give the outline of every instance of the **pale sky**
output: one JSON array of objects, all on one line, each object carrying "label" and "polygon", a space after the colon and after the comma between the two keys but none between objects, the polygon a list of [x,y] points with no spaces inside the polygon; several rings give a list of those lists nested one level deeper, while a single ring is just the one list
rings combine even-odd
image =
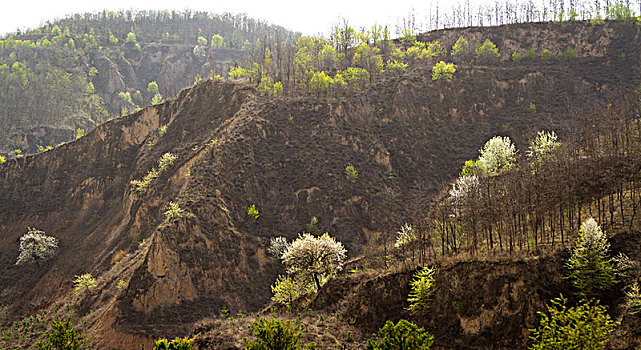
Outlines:
[{"label": "pale sky", "polygon": [[[331,25],[341,17],[348,18],[352,27],[370,26],[374,24],[389,25],[392,32],[398,19],[406,16],[414,9],[417,22],[426,22],[430,0],[320,0],[316,1],[290,0],[192,0],[188,1],[168,0],[111,0],[107,1],[95,0],[49,0],[45,1],[23,0],[2,0],[0,11],[0,36],[18,29],[36,28],[48,20],[53,20],[69,14],[100,11],[104,9],[112,10],[127,9],[169,9],[183,10],[187,8],[217,13],[229,12],[234,13],[246,13],[251,17],[265,20],[271,23],[283,26],[288,29],[300,32],[305,35],[311,35],[328,32]],[[442,4],[451,1],[443,0]]]}]

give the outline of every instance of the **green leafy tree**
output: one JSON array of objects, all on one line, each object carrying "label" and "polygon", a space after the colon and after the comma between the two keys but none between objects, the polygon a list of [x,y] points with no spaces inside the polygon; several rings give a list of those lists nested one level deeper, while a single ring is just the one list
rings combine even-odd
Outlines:
[{"label": "green leafy tree", "polygon": [[97,286],[96,279],[89,273],[80,275],[76,275],[73,281],[74,289],[74,293],[79,293],[87,291]]},{"label": "green leafy tree", "polygon": [[414,314],[419,314],[424,312],[428,309],[434,283],[434,268],[426,267],[417,271],[410,282],[410,291],[408,298],[409,305],[407,309]]},{"label": "green leafy tree", "polygon": [[126,37],[126,43],[137,43],[137,38],[135,33],[131,32],[129,32]]},{"label": "green leafy tree", "polygon": [[312,349],[316,348],[314,343],[307,345],[302,343],[301,338],[301,328],[300,324],[293,324],[290,320],[284,321],[273,318],[267,319],[263,318],[259,318],[251,325],[253,337],[257,340],[253,340],[246,338],[242,340],[246,350],[291,350]]},{"label": "green leafy tree", "polygon": [[29,228],[27,233],[20,238],[20,252],[15,265],[20,265],[34,263],[39,267],[40,262],[48,260],[56,254],[58,249],[58,241],[56,238],[46,235],[44,231],[41,231],[34,228]]},{"label": "green leafy tree", "polygon": [[366,70],[362,68],[356,67],[349,67],[344,70],[341,74],[344,80],[349,87],[355,90],[361,89],[365,89],[365,87],[369,84],[370,80],[370,73]]},{"label": "green leafy tree", "polygon": [[336,241],[327,232],[318,238],[308,233],[305,233],[293,242],[282,256],[283,263],[287,268],[287,272],[298,278],[302,282],[315,285],[317,292],[325,282],[333,275],[342,269],[344,260],[346,255],[346,251],[341,243]]},{"label": "green leafy tree", "polygon": [[459,37],[453,46],[451,51],[451,55],[453,60],[458,63],[470,63],[474,56],[474,50],[473,45],[470,44],[468,40],[463,37]]},{"label": "green leafy tree", "polygon": [[370,79],[371,79],[377,76],[382,72],[383,66],[383,62],[382,57],[378,48],[372,46],[366,45],[360,45],[356,50],[354,54],[352,62],[353,66],[362,68],[370,73]]},{"label": "green leafy tree", "polygon": [[71,317],[64,320],[57,318],[51,322],[51,329],[46,332],[44,341],[40,341],[36,344],[39,350],[70,350],[85,349],[89,348],[87,343],[88,339],[84,332],[75,330],[71,321]]},{"label": "green leafy tree", "polygon": [[378,339],[371,338],[367,340],[366,346],[366,350],[424,350],[428,349],[432,346],[434,337],[422,328],[420,328],[415,324],[402,318],[396,325],[391,321],[387,321],[383,327],[374,336]]},{"label": "green leafy tree", "polygon": [[282,95],[283,93],[283,86],[281,82],[279,81],[275,83],[274,82],[272,95],[277,97]]},{"label": "green leafy tree", "polygon": [[293,301],[299,296],[304,288],[299,284],[295,280],[289,276],[285,275],[279,275],[275,283],[271,287],[272,292],[273,294],[272,301],[288,306],[292,305]]},{"label": "green leafy tree", "polygon": [[533,333],[530,337],[534,343],[529,349],[534,350],[603,350],[609,339],[609,335],[615,328],[615,324],[607,313],[605,308],[597,303],[583,300],[576,307],[566,307],[566,299],[562,295],[558,298],[553,299],[547,307],[547,313],[539,312],[540,319],[539,326],[535,329],[529,330]]},{"label": "green leafy tree", "polygon": [[211,47],[214,48],[220,48],[224,47],[224,38],[219,34],[214,34],[211,39]]},{"label": "green leafy tree", "polygon": [[499,61],[500,55],[498,49],[494,43],[486,39],[483,44],[476,49],[476,58],[477,62],[481,63],[486,64],[494,63]]},{"label": "green leafy tree", "polygon": [[453,74],[456,70],[452,63],[446,63],[443,61],[439,61],[432,69],[432,80],[438,80],[442,79],[446,80],[450,80],[453,78]]},{"label": "green leafy tree", "polygon": [[147,89],[147,93],[148,91],[149,95],[153,96],[157,94],[159,94],[159,88],[157,83],[155,82],[157,81],[152,81],[148,84]]},{"label": "green leafy tree", "polygon": [[605,290],[611,287],[616,283],[614,262],[609,255],[610,244],[600,227],[593,218],[589,218],[582,223],[577,241],[566,264],[568,272],[567,277],[578,290],[580,295],[589,296],[595,295],[600,291]]},{"label": "green leafy tree", "polygon": [[312,77],[309,83],[309,92],[315,93],[318,95],[321,93],[327,92],[331,81],[331,77],[327,76],[327,74],[323,71],[313,73]]}]

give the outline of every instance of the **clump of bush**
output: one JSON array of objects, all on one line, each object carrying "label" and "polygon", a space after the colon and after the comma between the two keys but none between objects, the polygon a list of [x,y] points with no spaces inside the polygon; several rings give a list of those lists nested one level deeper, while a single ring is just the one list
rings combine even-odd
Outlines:
[{"label": "clump of bush", "polygon": [[538,328],[530,330],[533,334],[529,337],[535,342],[529,349],[534,350],[563,349],[576,349],[595,350],[604,348],[609,339],[609,334],[615,329],[615,324],[607,313],[605,308],[596,302],[582,300],[576,307],[566,307],[566,300],[562,295],[558,298],[553,299],[547,307],[547,313],[539,312],[540,320]]},{"label": "clump of bush", "polygon": [[259,318],[251,324],[252,332],[255,341],[248,338],[243,338],[243,344],[246,350],[275,350],[279,349],[286,350],[296,350],[315,349],[315,343],[305,344],[301,342],[301,328],[300,324],[294,324],[290,321],[284,321],[273,318],[269,319]]},{"label": "clump of bush", "polygon": [[450,80],[453,78],[453,74],[456,70],[452,63],[446,63],[443,61],[439,61],[432,69],[432,80],[439,80],[443,79],[446,80]]},{"label": "clump of bush", "polygon": [[381,350],[402,349],[425,350],[430,348],[433,343],[433,336],[426,331],[415,324],[402,318],[396,325],[391,321],[387,321],[374,337],[367,340],[366,347],[367,350]]},{"label": "clump of bush", "polygon": [[176,162],[177,156],[169,152],[165,152],[158,160],[158,169],[153,168],[140,180],[134,180],[130,181],[131,190],[138,193],[144,193],[150,186],[152,182],[160,176],[161,172],[166,171]]},{"label": "clump of bush", "polygon": [[165,338],[161,338],[155,341],[153,350],[188,350],[192,349],[192,344],[193,346],[194,341],[193,339],[185,338],[180,338],[178,337],[173,340],[169,341],[169,340]]}]

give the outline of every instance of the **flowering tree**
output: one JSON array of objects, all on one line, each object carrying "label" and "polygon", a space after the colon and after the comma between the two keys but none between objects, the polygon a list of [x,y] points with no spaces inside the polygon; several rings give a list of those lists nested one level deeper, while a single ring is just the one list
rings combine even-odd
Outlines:
[{"label": "flowering tree", "polygon": [[510,169],[516,166],[516,154],[517,152],[509,137],[495,136],[486,142],[484,146],[480,151],[480,155],[479,159],[485,166],[489,174],[490,173],[499,173]]},{"label": "flowering tree", "polygon": [[35,262],[39,268],[40,261],[44,261],[52,257],[56,254],[58,247],[58,240],[53,237],[45,235],[45,232],[33,228],[29,228],[27,233],[20,238],[20,252],[15,265],[21,265]]},{"label": "flowering tree", "polygon": [[599,290],[603,290],[608,288],[615,284],[615,269],[613,261],[609,256],[609,251],[610,245],[601,229],[593,218],[588,218],[581,226],[578,239],[569,259],[566,264],[566,267],[569,271],[568,277],[574,286],[578,289],[580,294],[587,296],[593,295]]},{"label": "flowering tree", "polygon": [[531,142],[528,150],[526,154],[532,164],[541,164],[543,163],[552,156],[553,152],[557,149],[560,144],[557,140],[557,136],[554,131],[550,132],[544,131],[539,131],[536,137]]},{"label": "flowering tree", "polygon": [[308,233],[306,233],[296,239],[282,256],[283,263],[287,268],[287,272],[296,276],[302,281],[306,281],[310,284],[313,283],[318,291],[323,283],[334,274],[342,269],[343,263],[346,256],[346,251],[341,243],[336,241],[327,233],[319,237],[315,237]]}]

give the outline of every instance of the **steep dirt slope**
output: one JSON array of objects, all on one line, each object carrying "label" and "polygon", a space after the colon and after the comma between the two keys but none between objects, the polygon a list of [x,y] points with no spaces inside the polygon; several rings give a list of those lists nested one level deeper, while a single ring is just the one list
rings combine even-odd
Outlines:
[{"label": "steep dirt slope", "polygon": [[[11,160],[0,167],[0,304],[9,304],[15,314],[35,311],[69,294],[73,275],[90,272],[99,277],[99,287],[74,302],[102,346],[133,347],[156,336],[186,333],[194,321],[217,312],[224,305],[232,311],[259,309],[268,301],[277,266],[264,253],[270,238],[282,235],[290,239],[300,233],[313,215],[319,218],[320,226],[345,244],[351,257],[359,255],[363,246],[424,212],[431,196],[458,173],[463,161],[477,155],[478,148],[494,134],[510,135],[521,149],[538,129],[554,129],[567,136],[583,114],[603,109],[622,92],[638,87],[637,56],[632,54],[619,66],[606,57],[580,57],[559,63],[516,65],[508,63],[491,67],[460,66],[452,81],[432,81],[429,67],[415,69],[387,79],[365,91],[337,97],[298,96],[273,99],[256,96],[252,88],[239,83],[204,81],[182,92],[173,100],[107,123],[78,140],[42,154]],[[60,255],[41,267],[15,267],[19,238],[30,227],[36,227],[60,239]],[[142,178],[166,151],[178,155],[175,165],[155,180],[146,193],[132,193],[128,182]],[[186,211],[182,219],[165,220],[163,213],[171,200]],[[351,163],[360,171],[357,182],[345,178],[345,166]],[[256,223],[247,218],[246,208],[253,203],[261,214]],[[129,253],[115,265],[111,261],[119,249]],[[162,135],[158,128],[166,123],[167,131]],[[536,113],[528,109],[531,102],[536,104]]]}]

